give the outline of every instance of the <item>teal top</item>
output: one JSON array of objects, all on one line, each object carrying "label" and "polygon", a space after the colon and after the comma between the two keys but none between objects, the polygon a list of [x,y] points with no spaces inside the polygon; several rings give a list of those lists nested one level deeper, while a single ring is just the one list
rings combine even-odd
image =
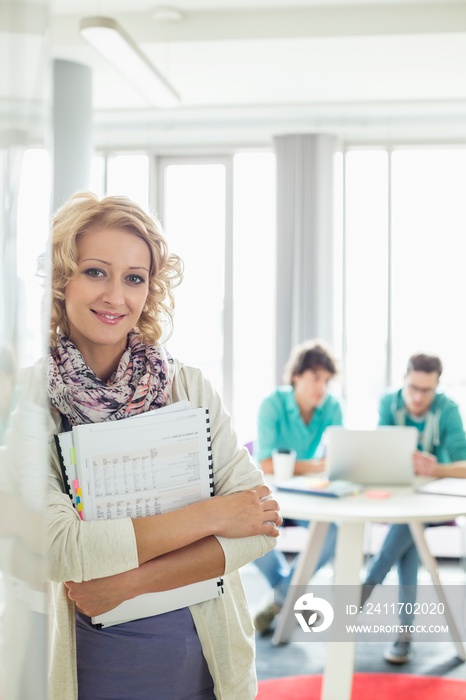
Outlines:
[{"label": "teal top", "polygon": [[274,449],[292,449],[296,450],[298,460],[310,459],[320,455],[316,454],[321,443],[323,434],[328,426],[335,425],[342,425],[342,410],[339,401],[331,395],[327,395],[322,404],[317,407],[309,424],[305,424],[300,414],[296,400],[293,387],[289,385],[277,388],[274,392],[263,400],[259,408],[257,423],[257,439],[254,446],[254,456],[258,462],[271,457]]},{"label": "teal top", "polygon": [[451,399],[441,393],[436,393],[433,401],[427,413],[419,421],[409,415],[405,408],[401,389],[396,392],[387,394],[381,398],[379,409],[379,425],[405,425],[417,427],[419,434],[418,447],[436,456],[439,463],[448,463],[462,460],[466,460],[466,438],[462,419],[458,405]]}]

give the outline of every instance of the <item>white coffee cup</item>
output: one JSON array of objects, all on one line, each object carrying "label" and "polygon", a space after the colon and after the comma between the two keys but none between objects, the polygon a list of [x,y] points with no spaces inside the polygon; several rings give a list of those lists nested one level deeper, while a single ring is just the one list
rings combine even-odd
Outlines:
[{"label": "white coffee cup", "polygon": [[296,459],[296,450],[291,450],[278,449],[273,451],[272,455],[274,480],[279,481],[291,478],[294,474],[294,471]]}]

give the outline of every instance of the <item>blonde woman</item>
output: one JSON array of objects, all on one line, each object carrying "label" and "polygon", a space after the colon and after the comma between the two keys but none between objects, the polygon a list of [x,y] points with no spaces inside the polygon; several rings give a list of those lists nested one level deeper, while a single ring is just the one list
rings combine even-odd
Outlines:
[{"label": "blonde woman", "polygon": [[[53,223],[51,343],[48,365],[48,391],[56,432],[83,423],[116,420],[187,398],[193,407],[208,406],[210,413],[215,486],[215,497],[170,513],[136,519],[127,518],[95,522],[81,521],[64,490],[57,458],[53,446],[48,539],[53,598],[50,698],[57,700],[129,699],[134,700],[247,700],[255,697],[254,632],[237,569],[272,549],[282,520],[276,503],[244,448],[240,448],[218,395],[200,372],[170,357],[160,343],[163,324],[172,317],[173,287],[181,280],[181,261],[169,251],[157,220],[125,197],[109,197],[99,201],[92,193],[76,194],[56,213]],[[166,589],[223,575],[226,593],[217,599],[172,612],[103,629],[94,629],[89,618],[142,593]]]}]

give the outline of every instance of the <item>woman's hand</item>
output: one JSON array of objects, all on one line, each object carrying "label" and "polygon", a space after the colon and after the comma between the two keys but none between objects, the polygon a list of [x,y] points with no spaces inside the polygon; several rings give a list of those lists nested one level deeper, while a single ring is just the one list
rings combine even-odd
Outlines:
[{"label": "woman's hand", "polygon": [[178,550],[164,554],[143,564],[138,568],[123,573],[79,583],[69,581],[65,582],[70,600],[74,601],[79,610],[90,617],[107,612],[127,600],[143,594],[170,590],[175,588],[222,576],[225,571],[225,557],[221,545],[213,535]]},{"label": "woman's hand", "polygon": [[267,498],[271,492],[268,486],[260,485],[251,489],[229,495],[216,496],[167,513],[133,519],[133,525],[136,537],[139,565],[143,563],[213,535],[220,535],[231,538],[259,535],[277,536],[279,532],[277,528],[282,522],[277,501]]},{"label": "woman's hand", "polygon": [[105,613],[116,607],[124,601],[139,594],[136,586],[140,573],[140,569],[136,569],[113,576],[104,577],[78,583],[71,581],[64,582],[68,592],[68,596],[76,605],[81,612],[90,617]]},{"label": "woman's hand", "polygon": [[208,501],[208,514],[213,534],[231,538],[258,535],[279,536],[278,527],[283,521],[279,513],[279,506],[276,500],[267,498],[271,492],[270,488],[264,484],[251,489],[225,496],[217,496]]}]

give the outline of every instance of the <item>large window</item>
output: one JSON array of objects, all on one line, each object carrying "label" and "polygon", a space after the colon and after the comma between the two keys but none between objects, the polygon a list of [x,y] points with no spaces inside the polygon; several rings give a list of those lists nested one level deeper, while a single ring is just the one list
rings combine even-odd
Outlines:
[{"label": "large window", "polygon": [[233,334],[233,402],[235,426],[244,443],[255,437],[256,417],[260,401],[274,389],[275,365],[275,305],[276,254],[275,157],[272,153],[242,153],[234,156],[234,207]]},{"label": "large window", "polygon": [[185,363],[200,367],[220,392],[228,409],[232,414],[241,442],[247,442],[254,438],[257,408],[261,399],[271,388],[274,373],[275,263],[275,159],[272,153],[240,153],[228,158],[196,159],[159,159],[157,172],[159,186],[157,204],[171,248],[183,258],[185,266],[185,279],[176,293],[175,329],[167,347]]},{"label": "large window", "polygon": [[408,355],[419,350],[439,354],[445,363],[444,385],[450,393],[464,392],[466,388],[464,309],[466,296],[464,289],[464,265],[466,257],[466,149],[398,150],[392,154],[392,333],[393,337],[391,363],[393,379],[401,377]]},{"label": "large window", "polygon": [[344,365],[344,387],[346,399],[346,421],[353,427],[364,427],[373,422],[376,414],[378,399],[386,383],[386,362],[388,319],[388,185],[387,155],[384,151],[348,152],[346,157],[345,176],[345,259],[346,265],[344,299],[344,314],[346,331]]},{"label": "large window", "polygon": [[149,158],[147,154],[128,154],[119,154],[104,156],[96,154],[92,160],[91,171],[91,184],[90,189],[99,196],[108,195],[124,195],[135,201],[146,210],[149,206]]},{"label": "large window", "polygon": [[349,422],[354,425],[375,424],[378,398],[387,385],[400,386],[409,356],[416,352],[434,353],[442,357],[445,368],[441,387],[458,401],[464,414],[466,410],[466,389],[465,348],[463,324],[464,310],[463,269],[466,250],[466,201],[464,197],[466,182],[466,148],[401,149],[349,151],[346,156],[346,388]]},{"label": "large window", "polygon": [[168,349],[176,356],[193,366],[200,367],[225,397],[229,399],[230,387],[225,371],[229,368],[224,366],[225,353],[231,338],[231,313],[226,301],[226,277],[229,273],[230,256],[226,257],[225,253],[231,246],[231,207],[227,202],[226,182],[231,168],[231,161],[209,162],[205,161],[177,162],[165,160],[160,163],[162,175],[160,181],[163,186],[158,208],[161,213],[170,248],[181,256],[184,264],[184,281],[175,292],[176,308],[174,332],[167,344]]},{"label": "large window", "polygon": [[[466,148],[436,148],[348,149],[343,158],[344,188],[334,190],[343,205],[344,235],[343,315],[334,318],[342,339],[343,381],[348,426],[361,427],[376,425],[378,400],[386,388],[400,385],[408,357],[417,350],[440,354],[445,366],[442,387],[466,410],[466,371],[464,363],[463,300],[462,275],[466,244],[466,201],[462,194],[466,183]],[[172,249],[181,255],[185,264],[185,280],[176,293],[175,331],[167,347],[185,363],[199,366],[217,387],[233,417],[242,442],[254,438],[256,414],[260,399],[273,389],[275,356],[275,159],[272,152],[241,152],[219,158],[152,158],[147,154],[113,154],[94,157],[91,188],[99,194],[126,194],[160,216]],[[35,148],[24,156],[19,202],[18,267],[30,332],[22,339],[22,364],[32,362],[40,350],[33,341],[41,316],[35,267],[38,255],[44,250],[48,229],[50,194],[47,154]],[[339,283],[341,262],[338,255],[334,263]],[[336,336],[335,350],[340,353],[339,332]]]}]

